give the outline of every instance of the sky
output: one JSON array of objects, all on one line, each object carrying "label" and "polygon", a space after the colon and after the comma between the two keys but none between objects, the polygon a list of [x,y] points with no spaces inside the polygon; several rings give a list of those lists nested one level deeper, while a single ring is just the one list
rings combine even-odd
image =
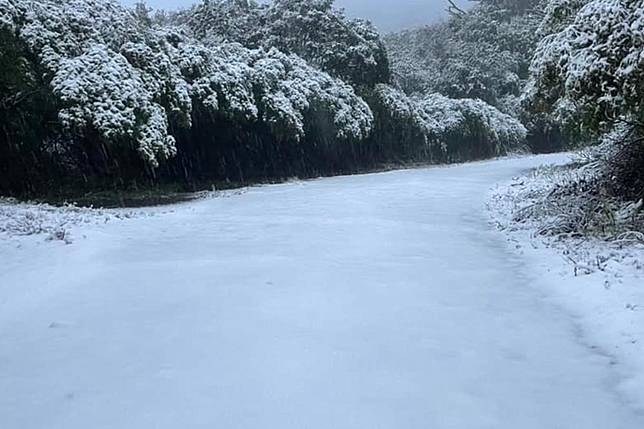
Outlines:
[{"label": "sky", "polygon": [[[336,0],[336,6],[344,8],[349,16],[369,19],[383,32],[395,31],[418,26],[438,21],[445,17],[445,10],[448,0]],[[174,9],[190,6],[198,0],[145,0],[148,5],[155,8]],[[137,0],[120,0],[126,4],[133,4]],[[457,4],[467,4],[469,0],[457,0]]]}]

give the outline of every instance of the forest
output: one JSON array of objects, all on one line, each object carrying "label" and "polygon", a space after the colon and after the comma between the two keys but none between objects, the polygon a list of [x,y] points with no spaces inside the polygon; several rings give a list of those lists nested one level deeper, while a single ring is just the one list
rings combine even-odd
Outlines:
[{"label": "forest", "polygon": [[218,183],[248,183],[359,172],[420,163],[447,163],[488,158],[515,152],[549,152],[589,145],[599,146],[611,192],[630,198],[642,197],[644,178],[643,124],[644,34],[643,1],[623,0],[481,0],[465,11],[449,1],[450,18],[442,23],[382,36],[369,22],[348,17],[329,0],[276,0],[268,4],[247,0],[207,0],[179,12],[151,11],[143,2],[129,9],[112,0],[0,0],[0,194],[29,198],[69,189],[78,193],[99,189],[136,189],[172,183],[190,191]]}]

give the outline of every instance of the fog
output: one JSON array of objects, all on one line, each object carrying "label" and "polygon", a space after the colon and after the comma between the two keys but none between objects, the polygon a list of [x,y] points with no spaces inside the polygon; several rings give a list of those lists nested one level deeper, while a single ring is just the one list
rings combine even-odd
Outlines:
[{"label": "fog", "polygon": [[[407,28],[414,27],[438,21],[445,17],[445,10],[448,0],[336,0],[336,6],[345,9],[347,14],[351,16],[369,19],[383,32],[395,31]],[[150,6],[156,8],[175,9],[188,6],[196,2],[195,0],[147,0],[146,3]],[[456,4],[465,5],[469,4],[468,0],[457,0]],[[126,4],[133,4],[138,0],[120,0]]]},{"label": "fog", "polygon": [[[336,6],[344,8],[349,15],[371,20],[381,31],[385,32],[401,30],[406,28],[415,27],[438,21],[446,16],[446,10],[447,0],[336,0]],[[459,3],[466,3],[462,1]]]}]

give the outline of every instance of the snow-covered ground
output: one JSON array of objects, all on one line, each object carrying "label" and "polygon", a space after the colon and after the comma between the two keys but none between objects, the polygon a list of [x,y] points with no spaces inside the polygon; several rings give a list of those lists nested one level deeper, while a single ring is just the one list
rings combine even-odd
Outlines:
[{"label": "snow-covered ground", "polygon": [[[609,329],[599,330],[592,315],[581,316],[570,297],[583,295],[575,276],[558,274],[564,267],[545,263],[559,257],[556,249],[542,249],[543,254],[508,246],[508,235],[495,229],[485,208],[490,188],[542,163],[562,161],[560,156],[507,159],[456,166],[327,179],[253,188],[242,194],[176,205],[155,216],[134,216],[120,221],[67,223],[73,241],[45,240],[47,234],[26,237],[3,232],[0,247],[0,425],[4,428],[447,428],[559,428],[638,429],[644,427],[642,391],[634,368],[613,353]],[[585,276],[589,292],[635,290],[636,278],[623,278],[620,287],[605,289],[603,279]],[[639,310],[637,298],[628,301]]]},{"label": "snow-covered ground", "polygon": [[[544,210],[537,205],[545,203],[542,198],[562,183],[568,183],[577,170],[557,169],[546,167],[516,177],[510,182],[498,184],[493,190],[488,203],[492,222],[504,232],[509,246],[518,252],[535,273],[540,273],[541,279],[535,284],[553,300],[563,306],[576,320],[588,345],[599,349],[611,358],[611,362],[622,377],[617,389],[638,409],[644,410],[644,245],[641,241],[641,234],[636,232],[617,232],[613,240],[608,241],[590,236],[579,237],[574,234],[562,234],[542,235],[539,231],[556,229],[560,223],[556,215],[527,216],[522,213],[525,209]],[[614,216],[621,217],[622,213],[618,212]],[[515,218],[519,214],[520,222]]]}]

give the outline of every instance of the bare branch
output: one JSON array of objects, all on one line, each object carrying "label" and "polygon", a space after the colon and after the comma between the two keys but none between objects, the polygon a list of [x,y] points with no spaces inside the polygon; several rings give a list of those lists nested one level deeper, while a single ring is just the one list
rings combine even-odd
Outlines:
[{"label": "bare branch", "polygon": [[449,4],[446,10],[450,15],[455,16],[462,16],[466,14],[466,11],[464,10],[454,3],[454,0],[447,0]]}]

